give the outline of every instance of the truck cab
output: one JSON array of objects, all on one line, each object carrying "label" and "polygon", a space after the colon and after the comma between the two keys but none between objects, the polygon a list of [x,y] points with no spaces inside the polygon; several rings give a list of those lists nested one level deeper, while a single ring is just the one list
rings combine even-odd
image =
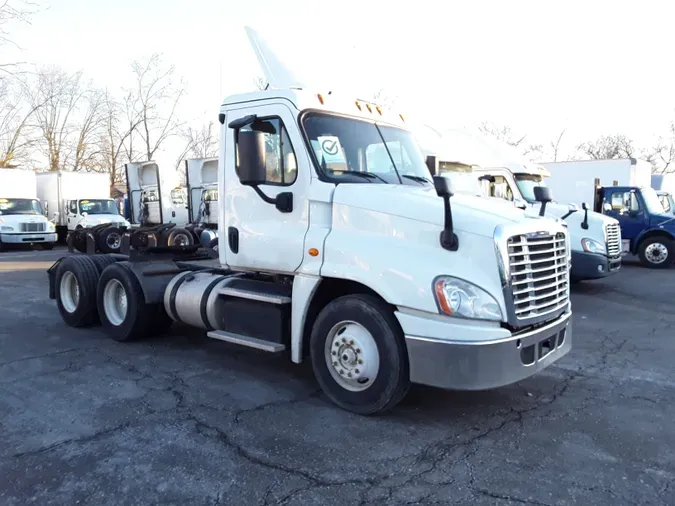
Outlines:
[{"label": "truck cab", "polygon": [[656,191],[650,187],[616,186],[600,186],[598,178],[596,181],[594,209],[617,220],[620,224],[624,250],[634,255],[638,255],[642,264],[651,268],[668,268],[675,259],[675,216],[666,212]]},{"label": "truck cab", "polygon": [[190,223],[193,227],[203,246],[212,247],[217,244],[218,232],[218,203],[219,199],[218,188],[218,157],[213,157],[206,158],[186,159],[185,168],[187,191],[188,213]]},{"label": "truck cab", "polygon": [[673,195],[666,191],[661,190],[657,190],[656,192],[666,213],[675,215],[675,200],[673,197]]},{"label": "truck cab", "polygon": [[79,228],[86,228],[108,223],[114,226],[127,226],[131,225],[119,214],[119,209],[115,200],[111,198],[104,199],[79,199],[69,200],[65,202],[65,210],[67,227],[68,231],[73,231]]}]

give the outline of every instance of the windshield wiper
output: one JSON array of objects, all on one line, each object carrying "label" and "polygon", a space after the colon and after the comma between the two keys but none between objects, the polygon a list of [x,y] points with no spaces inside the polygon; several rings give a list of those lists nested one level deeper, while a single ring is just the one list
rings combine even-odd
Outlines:
[{"label": "windshield wiper", "polygon": [[357,171],[341,171],[341,174],[347,174],[359,176],[364,178],[373,179],[377,179],[381,181],[386,184],[389,184],[385,179],[378,175],[374,173]]},{"label": "windshield wiper", "polygon": [[420,182],[432,184],[432,181],[422,176],[413,175],[401,174],[401,178],[402,177],[418,182]]}]

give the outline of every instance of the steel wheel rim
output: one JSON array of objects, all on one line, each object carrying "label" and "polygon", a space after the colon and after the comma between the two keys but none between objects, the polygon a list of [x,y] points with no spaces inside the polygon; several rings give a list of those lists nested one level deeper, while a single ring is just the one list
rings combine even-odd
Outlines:
[{"label": "steel wheel rim", "polygon": [[645,250],[645,256],[650,263],[656,264],[660,264],[666,261],[668,257],[668,249],[664,244],[660,243],[652,243],[647,246]]},{"label": "steel wheel rim", "polygon": [[356,392],[364,391],[372,385],[378,376],[380,360],[376,342],[372,334],[361,325],[352,321],[344,321],[333,326],[329,332],[325,342],[325,358],[328,369],[334,380],[343,388],[349,391]]},{"label": "steel wheel rim", "polygon": [[66,271],[61,279],[60,288],[60,295],[62,304],[65,310],[69,313],[74,313],[79,305],[79,285],[75,276],[71,271]]},{"label": "steel wheel rim", "polygon": [[125,320],[128,308],[127,305],[128,304],[126,292],[122,284],[116,279],[111,279],[106,284],[103,295],[103,303],[105,315],[110,323],[116,326],[121,325]]},{"label": "steel wheel rim", "polygon": [[186,234],[177,234],[174,238],[173,242],[175,246],[188,246],[189,244],[189,239]]},{"label": "steel wheel rim", "polygon": [[119,249],[121,242],[121,238],[120,234],[115,232],[110,234],[106,237],[106,244],[109,248],[114,249]]}]

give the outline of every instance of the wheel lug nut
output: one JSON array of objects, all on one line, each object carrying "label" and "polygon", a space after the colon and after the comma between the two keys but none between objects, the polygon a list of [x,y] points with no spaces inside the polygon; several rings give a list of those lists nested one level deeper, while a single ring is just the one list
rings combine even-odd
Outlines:
[{"label": "wheel lug nut", "polygon": [[358,374],[360,373],[359,369],[355,369],[355,373]]},{"label": "wheel lug nut", "polygon": [[357,355],[359,353],[361,353],[361,351],[358,347],[356,350]]},{"label": "wheel lug nut", "polygon": [[363,364],[363,360],[359,360],[358,362],[359,364]]},{"label": "wheel lug nut", "polygon": [[348,377],[352,377],[352,373],[348,373]]},{"label": "wheel lug nut", "polygon": [[333,366],[337,366],[338,364],[338,362],[333,362]]},{"label": "wheel lug nut", "polygon": [[345,343],[346,343],[346,339],[344,338],[342,338],[342,342]]},{"label": "wheel lug nut", "polygon": [[342,375],[344,375],[344,370],[340,369],[339,373]]},{"label": "wheel lug nut", "polygon": [[335,350],[334,352],[333,350],[332,355],[336,355],[337,354]]},{"label": "wheel lug nut", "polygon": [[354,340],[351,340],[349,344],[352,345],[356,344],[355,343]]}]

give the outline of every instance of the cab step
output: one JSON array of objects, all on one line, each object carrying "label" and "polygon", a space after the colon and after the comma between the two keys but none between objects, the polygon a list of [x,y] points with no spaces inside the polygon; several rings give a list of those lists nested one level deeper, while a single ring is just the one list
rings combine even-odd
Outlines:
[{"label": "cab step", "polygon": [[267,352],[274,353],[278,353],[286,349],[284,344],[268,341],[221,330],[207,332],[208,337],[235,344],[261,350]]},{"label": "cab step", "polygon": [[291,286],[250,279],[236,279],[220,289],[218,293],[221,295],[262,302],[277,305],[286,305],[291,303]]}]

